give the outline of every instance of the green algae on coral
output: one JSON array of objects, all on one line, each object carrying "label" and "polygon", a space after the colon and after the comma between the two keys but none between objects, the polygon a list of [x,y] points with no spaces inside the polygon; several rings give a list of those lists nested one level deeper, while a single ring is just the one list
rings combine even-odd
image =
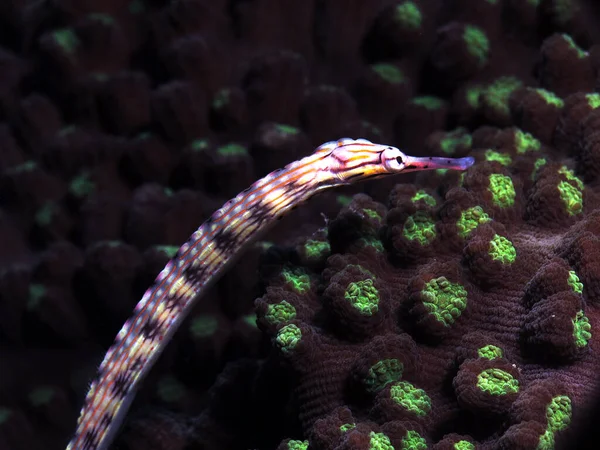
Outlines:
[{"label": "green algae on coral", "polygon": [[231,143],[226,145],[222,146],[217,149],[217,152],[219,155],[228,157],[231,156],[243,156],[248,154],[248,150],[245,146],[238,144]]},{"label": "green algae on coral", "polygon": [[503,350],[499,347],[494,345],[488,344],[478,349],[477,352],[479,357],[484,358],[490,360],[498,359],[503,357]]},{"label": "green algae on coral", "polygon": [[521,130],[515,130],[515,141],[516,149],[518,154],[524,154],[528,152],[537,151],[541,150],[541,142],[532,135],[530,133],[524,132]]},{"label": "green algae on coral", "polygon": [[482,371],[477,377],[477,387],[482,391],[495,396],[513,394],[519,392],[519,382],[509,373],[503,370],[495,368],[491,368]]},{"label": "green algae on coral", "polygon": [[431,400],[424,390],[417,388],[409,382],[403,381],[395,382],[390,389],[390,397],[394,402],[406,410],[418,416],[426,416],[431,410]]},{"label": "green algae on coral", "polygon": [[489,250],[489,254],[492,259],[496,261],[499,261],[503,264],[512,264],[516,259],[516,250],[514,246],[511,241],[501,235],[495,234],[490,243]]},{"label": "green algae on coral", "polygon": [[395,450],[388,436],[383,433],[378,433],[371,431],[369,435],[370,439],[370,443],[369,450]]},{"label": "green algae on coral", "polygon": [[399,84],[405,82],[406,78],[401,70],[397,67],[391,64],[383,63],[371,65],[371,69],[387,82],[391,84]]},{"label": "green algae on coral", "polygon": [[486,63],[489,54],[490,44],[485,32],[479,27],[472,25],[466,25],[463,34],[463,39],[467,46],[467,52],[476,58],[480,67]]},{"label": "green algae on coral", "polygon": [[436,202],[435,198],[423,190],[418,190],[415,194],[411,199],[412,202],[415,203],[422,201],[427,205],[432,207],[436,205],[437,202]]},{"label": "green algae on coral", "polygon": [[401,446],[401,450],[427,450],[427,445],[426,441],[417,431],[413,430],[409,430],[406,434],[402,441]]},{"label": "green algae on coral", "polygon": [[299,440],[290,440],[287,445],[288,449],[289,450],[306,450],[309,448],[309,444],[308,440],[301,441]]},{"label": "green algae on coral", "polygon": [[474,109],[478,109],[480,105],[481,101],[481,96],[484,91],[484,87],[479,85],[475,85],[467,89],[465,93],[465,99],[468,105]]},{"label": "green algae on coral", "polygon": [[410,1],[406,1],[397,5],[394,12],[394,20],[402,27],[409,29],[417,29],[421,27],[422,21],[422,14],[418,6],[414,2]]},{"label": "green algae on coral", "polygon": [[583,292],[583,283],[581,283],[579,278],[575,271],[571,270],[570,270],[568,274],[568,278],[567,281],[569,285],[573,290],[575,293],[580,294]]},{"label": "green algae on coral", "polygon": [[278,332],[276,336],[275,341],[276,345],[280,348],[283,353],[289,353],[297,346],[300,341],[302,337],[302,332],[300,328],[294,324],[288,324],[281,328]]},{"label": "green algae on coral", "polygon": [[295,307],[285,300],[282,300],[280,303],[268,305],[267,310],[265,314],[265,318],[269,323],[274,325],[279,324],[293,320],[296,316],[296,311]]},{"label": "green algae on coral", "polygon": [[590,108],[595,109],[599,107],[600,107],[600,94],[596,93],[589,93],[585,95],[587,101]]},{"label": "green algae on coral", "polygon": [[467,290],[459,283],[453,283],[443,276],[430,280],[421,291],[421,295],[423,299],[422,303],[429,313],[439,322],[446,326],[453,324],[456,319],[460,316],[466,307],[467,303]]},{"label": "green algae on coral", "polygon": [[576,347],[581,348],[587,346],[589,340],[592,336],[591,329],[591,325],[587,317],[582,310],[577,312],[576,317],[572,319],[573,331],[573,336]]},{"label": "green algae on coral", "polygon": [[374,364],[369,370],[364,380],[364,383],[368,392],[377,392],[384,388],[387,384],[395,382],[401,379],[404,368],[404,364],[395,358],[381,360]]},{"label": "green algae on coral", "polygon": [[208,337],[214,334],[218,327],[218,321],[215,316],[205,315],[201,315],[196,317],[191,321],[189,329],[192,337],[198,339]]},{"label": "green algae on coral", "polygon": [[423,246],[430,244],[436,238],[435,223],[431,217],[422,211],[418,211],[418,212],[408,217],[404,223],[403,234],[405,238],[411,241],[416,241]]},{"label": "green algae on coral", "polygon": [[287,268],[282,271],[282,275],[286,283],[290,285],[295,291],[301,294],[306,292],[310,287],[310,279],[308,275],[304,271],[300,270],[292,270]]},{"label": "green algae on coral", "polygon": [[367,279],[356,282],[351,282],[347,287],[344,294],[344,297],[361,315],[370,316],[377,313],[380,298],[378,290],[373,284],[373,279]]},{"label": "green algae on coral", "polygon": [[180,400],[184,397],[186,393],[186,389],[184,385],[175,377],[171,375],[167,375],[158,380],[157,385],[157,393],[160,399],[165,402],[171,403],[176,402]]},{"label": "green algae on coral", "polygon": [[499,162],[502,166],[507,166],[511,164],[512,160],[511,156],[509,154],[505,153],[498,152],[491,149],[485,150],[485,157],[486,161],[494,161]]},{"label": "green algae on coral", "polygon": [[537,450],[553,450],[555,446],[555,434],[567,428],[571,421],[572,415],[572,407],[570,398],[565,395],[560,395],[553,398],[546,408],[546,412],[547,426],[544,434],[540,437]]},{"label": "green algae on coral", "polygon": [[505,208],[513,206],[516,194],[511,177],[495,173],[489,176],[489,183],[488,190],[491,191],[493,203],[500,208]]},{"label": "green algae on coral", "polygon": [[474,206],[462,211],[461,216],[456,225],[458,230],[459,236],[465,238],[475,229],[480,225],[488,222],[492,220],[489,215],[485,212],[481,206]]}]

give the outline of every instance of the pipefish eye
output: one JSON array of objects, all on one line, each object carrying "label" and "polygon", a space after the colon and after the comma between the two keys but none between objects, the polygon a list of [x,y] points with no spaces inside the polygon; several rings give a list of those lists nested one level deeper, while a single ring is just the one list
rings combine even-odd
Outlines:
[{"label": "pipefish eye", "polygon": [[397,156],[396,159],[397,163],[401,165],[405,164],[404,163],[403,158],[402,160],[402,156]]}]

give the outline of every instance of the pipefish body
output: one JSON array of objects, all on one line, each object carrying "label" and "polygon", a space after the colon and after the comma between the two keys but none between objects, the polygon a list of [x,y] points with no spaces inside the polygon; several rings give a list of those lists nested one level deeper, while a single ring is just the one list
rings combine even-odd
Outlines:
[{"label": "pipefish body", "polygon": [[76,431],[66,450],[106,450],[113,440],[141,383],[198,298],[203,294],[259,235],[275,223],[276,219],[322,190],[359,181],[412,171],[439,169],[465,170],[473,164],[473,158],[412,157],[391,146],[376,144],[364,139],[343,139],[324,143],[314,153],[269,174],[226,203],[198,228],[164,268],[136,306],[133,315],[123,326],[99,367],[97,378],[91,385],[79,417]]}]

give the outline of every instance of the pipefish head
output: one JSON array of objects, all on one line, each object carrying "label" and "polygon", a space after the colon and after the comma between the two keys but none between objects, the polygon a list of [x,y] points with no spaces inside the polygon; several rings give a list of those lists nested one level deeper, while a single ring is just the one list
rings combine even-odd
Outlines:
[{"label": "pipefish head", "polygon": [[397,148],[392,146],[377,144],[364,139],[343,139],[325,144],[318,149],[318,151],[327,152],[327,156],[330,161],[327,168],[331,172],[343,183],[348,183],[366,179],[378,178],[383,176],[417,171],[441,169],[460,170],[465,170],[474,164],[474,157],[455,158],[439,157],[415,157],[407,155]]}]

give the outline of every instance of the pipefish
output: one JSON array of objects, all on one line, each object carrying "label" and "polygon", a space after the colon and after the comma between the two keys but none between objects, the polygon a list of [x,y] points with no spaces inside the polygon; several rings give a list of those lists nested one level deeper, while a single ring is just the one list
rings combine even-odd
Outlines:
[{"label": "pipefish", "polygon": [[97,378],[92,382],[79,417],[76,431],[66,450],[106,450],[113,440],[141,383],[197,300],[215,283],[228,266],[235,262],[245,248],[292,208],[301,204],[320,191],[333,187],[406,172],[437,169],[467,170],[474,162],[474,158],[413,157],[406,155],[395,147],[373,143],[367,140],[345,138],[320,145],[312,154],[267,175],[227,202],[196,230],[167,264],[136,306],[132,316],[122,327],[99,367]]}]

